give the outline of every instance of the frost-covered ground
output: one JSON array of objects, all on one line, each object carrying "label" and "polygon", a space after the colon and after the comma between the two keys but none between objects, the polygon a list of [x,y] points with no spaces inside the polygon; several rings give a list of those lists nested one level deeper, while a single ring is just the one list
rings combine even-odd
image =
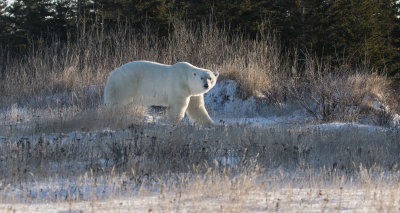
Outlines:
[{"label": "frost-covered ground", "polygon": [[[20,126],[31,127],[39,116],[47,116],[41,110],[36,114],[26,106],[19,104],[0,110],[1,128],[12,134],[0,136],[0,163],[2,170],[0,185],[0,212],[178,212],[260,212],[269,211],[292,212],[329,212],[333,211],[356,212],[395,212],[400,210],[400,190],[398,168],[400,152],[399,115],[395,114],[389,128],[366,123],[345,123],[341,122],[319,123],[303,109],[294,104],[268,105],[263,97],[250,97],[244,100],[239,96],[237,84],[229,79],[218,83],[205,97],[209,113],[219,126],[208,130],[191,124],[187,119],[182,127],[170,127],[163,116],[162,109],[150,109],[144,117],[144,127],[132,126],[120,129],[102,128],[90,131],[75,129],[69,132],[14,134]],[[209,163],[212,171],[222,169],[235,169],[251,165],[247,162],[254,159],[267,169],[251,175],[239,173],[214,176],[210,173],[203,174],[196,178],[184,178],[167,185],[171,178],[158,174],[176,167],[179,175],[193,164]],[[73,99],[73,95],[65,93],[41,98],[39,102],[43,105],[56,106]],[[94,102],[99,102],[97,95],[101,89],[92,85],[85,91]],[[311,176],[296,172],[297,168],[314,171]],[[369,175],[375,165],[379,172],[375,176]],[[101,171],[106,175],[93,176],[92,170]],[[373,107],[380,109],[386,107],[375,101]],[[362,171],[369,177],[357,177]],[[359,165],[366,166],[371,170],[359,169]],[[327,170],[323,175],[319,173],[321,167]],[[154,185],[143,184],[142,180],[147,180]],[[282,174],[287,174],[282,182]],[[133,149],[129,144],[135,142]],[[112,173],[120,167],[125,168]],[[281,174],[275,176],[270,173]]]},{"label": "frost-covered ground", "polygon": [[[116,178],[108,177],[102,177],[95,180],[87,176],[71,181],[55,181],[37,182],[30,187],[24,186],[5,190],[9,197],[0,200],[0,212],[7,212],[398,212],[400,205],[400,185],[396,179],[399,174],[385,174],[381,173],[369,174],[366,170],[362,170],[364,174],[351,181],[347,176],[332,176],[330,181],[323,182],[323,176],[315,174],[309,176],[301,172],[291,175],[283,171],[271,171],[261,178],[260,173],[253,173],[231,177],[226,173],[221,175],[209,174],[202,176],[188,178],[183,175],[173,178],[169,177],[166,182],[148,182],[146,187],[128,185],[130,179],[125,176]],[[12,194],[16,191],[24,191],[24,196],[13,198]]]},{"label": "frost-covered ground", "polygon": [[239,88],[237,82],[230,80],[225,80],[220,82],[209,92],[205,95],[205,99],[209,112],[217,123],[224,124],[245,124],[263,126],[267,125],[286,124],[294,124],[307,123],[311,122],[312,117],[305,112],[305,110],[284,104],[278,104],[273,106],[269,106],[263,97],[256,97],[252,96],[246,99],[242,99],[239,94]]},{"label": "frost-covered ground", "polygon": [[132,197],[120,197],[104,200],[84,200],[68,202],[48,202],[30,203],[0,204],[0,208],[5,212],[112,212],[398,212],[400,207],[398,198],[400,194],[396,191],[384,189],[371,189],[367,190],[355,188],[284,188],[284,189],[273,191],[254,190],[245,195],[231,196],[233,195],[207,196],[202,193],[178,194],[162,194],[150,193],[147,195]]}]

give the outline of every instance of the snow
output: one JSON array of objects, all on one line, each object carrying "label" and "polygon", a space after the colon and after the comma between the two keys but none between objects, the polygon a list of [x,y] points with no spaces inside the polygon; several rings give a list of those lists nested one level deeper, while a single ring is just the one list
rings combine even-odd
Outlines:
[{"label": "snow", "polygon": [[396,127],[400,127],[400,115],[396,114],[395,113],[392,126]]},{"label": "snow", "polygon": [[211,90],[204,95],[205,103],[209,106],[209,110],[215,114],[234,115],[232,114],[241,115],[246,115],[244,116],[252,115],[256,112],[259,105],[260,105],[253,96],[245,100],[241,99],[238,95],[238,85],[235,81],[231,80],[225,80],[220,82]]},{"label": "snow", "polygon": [[184,188],[163,192],[145,192],[137,196],[116,196],[105,199],[98,198],[92,199],[80,199],[67,202],[54,201],[25,203],[16,201],[8,203],[0,203],[0,209],[10,212],[88,212],[219,212],[222,210],[229,212],[272,212],[334,212],[338,211],[343,212],[395,212],[399,209],[400,205],[398,198],[400,194],[398,190],[392,189],[388,186],[375,188],[372,184],[370,187],[343,187],[340,185],[327,186],[311,185],[307,185],[300,187],[292,187],[289,182],[283,186],[276,186],[268,187],[256,184],[249,188],[232,185],[228,188],[224,188],[224,183],[221,183],[222,186],[208,185],[204,189],[188,190]]},{"label": "snow", "polygon": [[260,97],[250,97],[246,99],[242,99],[239,94],[239,86],[234,80],[222,80],[213,89],[206,93],[204,97],[207,108],[209,112],[212,116],[216,123],[224,125],[225,124],[242,124],[258,126],[267,126],[279,124],[292,124],[312,121],[312,117],[303,111],[305,110],[299,109],[295,110],[288,114],[278,115],[283,113],[278,111],[285,111],[285,104],[280,104],[276,106],[269,106],[266,101],[266,100]]},{"label": "snow", "polygon": [[[15,186],[5,190],[0,179],[0,209],[8,209],[12,206],[11,210],[35,212],[78,212],[85,210],[92,204],[93,194],[100,200],[95,201],[96,205],[103,206],[110,202],[113,209],[123,211],[128,208],[140,211],[149,211],[142,206],[154,207],[154,203],[160,201],[161,194],[129,198],[118,197],[110,199],[114,189],[110,182],[101,182],[91,183],[89,179],[84,185],[78,181],[55,177],[55,179],[32,182],[19,187]],[[213,89],[204,96],[208,110],[218,125],[248,125],[260,127],[268,127],[280,125],[296,125],[308,128],[326,131],[353,128],[367,130],[371,132],[382,131],[388,131],[388,127],[355,123],[347,123],[335,122],[318,124],[304,109],[290,109],[290,105],[280,104],[276,106],[270,106],[262,96],[242,99],[239,94],[239,86],[234,80],[222,80]],[[125,134],[124,130],[111,130],[106,128],[90,132],[75,131],[66,134],[57,133],[42,135],[16,136],[17,141],[21,139],[32,141],[37,141],[41,138],[50,143],[57,140],[63,143],[71,143],[75,141],[92,141],[101,135],[101,140],[105,142],[113,140],[113,137],[121,137]],[[322,211],[326,203],[322,197],[310,202],[303,202],[302,198],[307,196],[309,188],[297,189],[283,187],[277,190],[275,194],[268,198],[271,203],[276,206],[276,200],[284,200],[288,189],[294,193],[292,203],[299,203],[311,211]],[[337,198],[330,198],[333,206],[337,205],[348,198],[348,203],[343,202],[339,210],[351,212],[358,209],[360,203],[365,202],[363,189],[346,191],[336,190],[331,192],[331,196],[337,196],[339,192],[343,198],[341,202]],[[32,113],[26,108],[14,104],[8,109],[0,111],[0,117],[3,121],[0,125],[17,124],[22,121],[28,121],[32,119]],[[51,105],[66,101],[74,95],[66,93],[60,93],[52,96],[40,97],[38,101]],[[221,166],[231,168],[239,164],[242,159],[234,156],[215,157],[215,159]],[[163,116],[156,113],[149,113],[145,118],[145,122],[163,125],[164,120]],[[266,199],[264,192],[256,191],[249,199],[255,201],[254,205]],[[83,89],[90,96],[96,96],[100,89],[96,84]],[[378,110],[391,110],[379,101],[374,101],[372,107]],[[392,127],[400,127],[400,115],[393,113]],[[78,199],[73,204],[65,202],[56,203],[61,197]],[[17,198],[15,205],[5,201],[5,197],[12,197]],[[24,204],[25,200],[21,199],[21,194],[37,203]],[[0,136],[0,144],[11,138]],[[103,166],[108,163],[100,158],[98,164]],[[192,211],[190,207],[184,205],[182,211]],[[86,165],[70,165],[83,168]],[[100,213],[103,209],[95,209]],[[177,207],[171,204],[173,210]],[[71,211],[71,204],[75,210]],[[362,210],[371,210],[367,207]],[[248,205],[245,209],[251,208]],[[328,191],[331,189],[323,189]]]},{"label": "snow", "polygon": [[329,123],[314,125],[310,125],[306,127],[317,128],[321,130],[336,130],[352,128],[364,129],[370,131],[370,132],[379,131],[387,131],[387,128],[379,126],[370,125],[355,123],[348,123],[332,122],[334,123]]}]

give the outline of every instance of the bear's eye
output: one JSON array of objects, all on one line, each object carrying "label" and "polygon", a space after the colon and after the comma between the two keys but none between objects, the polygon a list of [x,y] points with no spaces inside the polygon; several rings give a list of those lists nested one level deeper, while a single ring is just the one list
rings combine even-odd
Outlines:
[{"label": "bear's eye", "polygon": [[198,74],[194,73],[192,74],[195,76]]},{"label": "bear's eye", "polygon": [[204,80],[203,76],[202,78],[201,76],[201,80]]}]

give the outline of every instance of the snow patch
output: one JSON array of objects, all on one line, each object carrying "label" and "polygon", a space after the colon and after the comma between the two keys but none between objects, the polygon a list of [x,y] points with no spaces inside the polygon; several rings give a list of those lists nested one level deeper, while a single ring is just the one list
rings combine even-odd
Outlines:
[{"label": "snow patch", "polygon": [[238,85],[235,81],[231,80],[224,80],[217,83],[209,92],[204,95],[205,102],[207,106],[209,106],[210,111],[218,114],[231,115],[240,115],[245,116],[254,115],[260,105],[254,97],[251,97],[245,100],[241,99],[238,94]]},{"label": "snow patch", "polygon": [[333,122],[331,123],[320,124],[314,125],[310,125],[307,127],[313,128],[317,128],[320,130],[326,131],[327,130],[336,130],[352,128],[364,129],[370,131],[370,132],[377,131],[386,131],[389,129],[380,126],[370,125],[355,123],[345,123],[337,122]]}]

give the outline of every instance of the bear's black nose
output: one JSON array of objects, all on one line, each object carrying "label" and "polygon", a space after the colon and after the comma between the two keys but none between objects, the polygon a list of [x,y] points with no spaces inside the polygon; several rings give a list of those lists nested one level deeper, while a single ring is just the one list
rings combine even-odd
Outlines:
[{"label": "bear's black nose", "polygon": [[209,85],[208,84],[204,84],[204,88],[207,89],[209,88]]}]

